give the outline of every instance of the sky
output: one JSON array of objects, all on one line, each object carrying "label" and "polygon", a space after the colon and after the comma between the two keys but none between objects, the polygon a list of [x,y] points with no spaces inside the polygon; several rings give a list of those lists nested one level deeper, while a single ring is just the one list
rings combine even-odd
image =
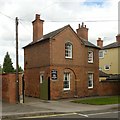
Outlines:
[{"label": "sky", "polygon": [[0,52],[0,64],[3,65],[4,57],[7,51],[9,53],[13,63],[13,66],[16,67],[16,55],[15,24],[15,18],[18,17],[19,21],[18,30],[19,58],[19,64],[23,69],[24,67],[24,50],[21,48],[32,42],[33,33],[32,22],[35,18],[35,14],[40,14],[40,18],[44,20],[43,33],[46,34],[52,31],[62,27],[66,25],[70,24],[72,28],[76,31],[77,27],[78,29],[78,24],[84,23],[89,29],[88,35],[89,39],[89,41],[96,45],[96,40],[97,40],[99,36],[104,42],[103,44],[104,46],[111,43],[116,41],[116,36],[119,32],[118,31],[118,4],[119,0],[0,0]]}]

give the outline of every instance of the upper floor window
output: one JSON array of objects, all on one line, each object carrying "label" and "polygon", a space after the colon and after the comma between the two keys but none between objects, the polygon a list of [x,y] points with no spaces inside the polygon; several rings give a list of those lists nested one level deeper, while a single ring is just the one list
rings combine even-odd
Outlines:
[{"label": "upper floor window", "polygon": [[105,65],[104,68],[106,70],[110,70],[110,65]]},{"label": "upper floor window", "polygon": [[93,63],[93,51],[88,51],[88,63]]},{"label": "upper floor window", "polygon": [[65,58],[72,58],[72,44],[69,42],[68,41],[65,45]]},{"label": "upper floor window", "polygon": [[104,52],[103,51],[99,51],[99,58],[104,58]]}]

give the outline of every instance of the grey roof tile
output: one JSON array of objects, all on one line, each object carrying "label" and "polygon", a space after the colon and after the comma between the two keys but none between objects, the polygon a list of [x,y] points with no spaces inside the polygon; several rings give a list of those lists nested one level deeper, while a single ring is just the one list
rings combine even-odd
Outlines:
[{"label": "grey roof tile", "polygon": [[106,80],[115,80],[113,81],[118,80],[120,81],[120,74],[114,74],[113,76],[113,74],[109,76]]},{"label": "grey roof tile", "polygon": [[116,42],[112,43],[103,47],[102,49],[107,49],[116,48],[120,47],[120,42]]},{"label": "grey roof tile", "polygon": [[82,38],[81,38],[85,46],[94,48],[101,49],[99,47],[93,44],[87,40],[86,40]]},{"label": "grey roof tile", "polygon": [[106,73],[100,70],[99,71],[99,77],[109,77],[109,74]]}]

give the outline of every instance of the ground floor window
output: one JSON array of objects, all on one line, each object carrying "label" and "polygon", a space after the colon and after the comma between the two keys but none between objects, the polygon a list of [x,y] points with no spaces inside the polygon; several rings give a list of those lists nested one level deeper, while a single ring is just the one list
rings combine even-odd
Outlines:
[{"label": "ground floor window", "polygon": [[40,83],[43,83],[44,75],[42,73],[40,76]]},{"label": "ground floor window", "polygon": [[93,88],[93,73],[88,73],[88,88]]},{"label": "ground floor window", "polygon": [[70,73],[64,73],[64,84],[63,82],[64,86],[63,84],[64,90],[70,90]]}]

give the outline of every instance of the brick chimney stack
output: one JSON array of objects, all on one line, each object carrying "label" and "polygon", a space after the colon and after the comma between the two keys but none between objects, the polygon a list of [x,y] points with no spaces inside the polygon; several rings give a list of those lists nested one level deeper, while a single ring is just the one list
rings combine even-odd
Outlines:
[{"label": "brick chimney stack", "polygon": [[97,42],[97,46],[101,48],[103,47],[103,40],[100,39],[102,38],[98,38]]},{"label": "brick chimney stack", "polygon": [[36,17],[34,21],[32,22],[33,26],[33,42],[34,42],[40,39],[43,35],[43,22],[45,21],[40,19],[40,15],[38,14],[36,14]]},{"label": "brick chimney stack", "polygon": [[88,40],[88,28],[86,28],[86,25],[84,25],[83,21],[81,27],[79,23],[78,28],[77,30],[76,28],[77,34],[78,36],[86,40]]},{"label": "brick chimney stack", "polygon": [[119,33],[116,37],[116,42],[119,42],[120,44],[120,35]]}]

